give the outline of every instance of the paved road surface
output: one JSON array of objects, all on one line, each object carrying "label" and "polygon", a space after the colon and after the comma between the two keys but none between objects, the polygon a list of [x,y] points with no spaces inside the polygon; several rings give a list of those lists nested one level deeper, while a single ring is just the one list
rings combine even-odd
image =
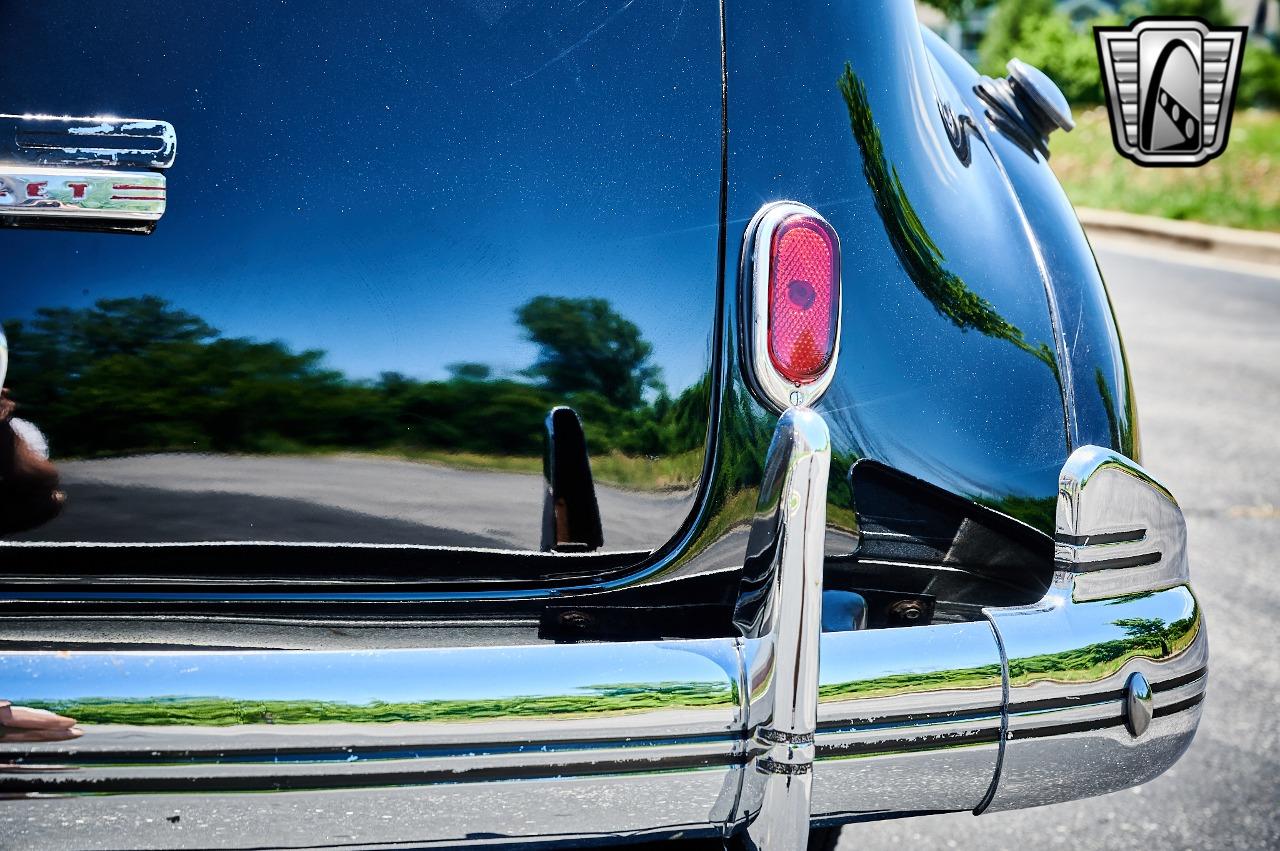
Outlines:
[{"label": "paved road surface", "polygon": [[840,851],[927,849],[1205,849],[1280,849],[1280,603],[1280,271],[1271,279],[1162,262],[1112,246],[1099,248],[1099,258],[1112,293],[1137,390],[1146,466],[1171,487],[1187,514],[1194,585],[1206,613],[1211,644],[1210,685],[1201,727],[1191,749],[1171,771],[1146,786],[1095,799],[1012,813],[937,816],[849,827],[841,837]]}]

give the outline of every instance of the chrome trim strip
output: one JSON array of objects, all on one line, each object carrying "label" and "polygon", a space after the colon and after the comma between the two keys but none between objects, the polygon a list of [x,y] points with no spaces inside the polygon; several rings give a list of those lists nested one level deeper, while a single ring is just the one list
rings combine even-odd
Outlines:
[{"label": "chrome trim strip", "polygon": [[163,217],[166,206],[166,180],[163,174],[152,172],[134,172],[88,168],[42,168],[0,165],[0,216],[31,216],[153,222]]},{"label": "chrome trim strip", "polygon": [[800,386],[790,382],[773,368],[768,349],[769,279],[771,240],[772,233],[782,221],[792,215],[811,216],[827,224],[839,247],[839,236],[822,215],[809,206],[792,201],[779,201],[764,205],[755,215],[745,231],[741,262],[743,335],[745,372],[750,386],[758,393],[762,401],[779,411],[798,405],[811,406],[821,397],[833,380],[839,358],[843,307],[842,279],[835,280],[835,291],[840,294],[840,308],[837,312],[835,338],[831,359],[824,373],[815,381]]},{"label": "chrome trim strip", "polygon": [[1162,688],[1160,684],[1152,683],[1152,688],[1156,714],[1163,712],[1168,714],[1189,701],[1203,698],[1207,689],[1207,672],[1202,672],[1191,681],[1180,685],[1170,686],[1167,681]]},{"label": "chrome trim strip", "polygon": [[171,167],[176,159],[176,133],[171,123],[156,120],[107,117],[77,117],[42,115],[0,115],[0,162],[9,161],[39,166],[64,166],[69,167],[100,166],[112,168],[148,168],[163,169]]}]

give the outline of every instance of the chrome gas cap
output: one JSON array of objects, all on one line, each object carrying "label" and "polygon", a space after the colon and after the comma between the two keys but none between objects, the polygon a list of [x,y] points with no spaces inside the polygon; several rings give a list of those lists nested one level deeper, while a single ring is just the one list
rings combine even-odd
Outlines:
[{"label": "chrome gas cap", "polygon": [[1039,69],[1017,58],[1013,58],[1007,64],[1008,78],[1017,90],[1025,91],[1029,98],[1046,118],[1059,128],[1069,132],[1076,126],[1067,100],[1059,88],[1048,75]]},{"label": "chrome gas cap", "polygon": [[987,107],[986,116],[992,126],[1032,156],[1037,153],[1047,158],[1049,137],[1056,129],[1071,131],[1075,125],[1069,104],[1058,86],[1045,73],[1020,59],[1014,58],[1007,63],[1008,77],[996,79],[981,77],[974,91]]}]

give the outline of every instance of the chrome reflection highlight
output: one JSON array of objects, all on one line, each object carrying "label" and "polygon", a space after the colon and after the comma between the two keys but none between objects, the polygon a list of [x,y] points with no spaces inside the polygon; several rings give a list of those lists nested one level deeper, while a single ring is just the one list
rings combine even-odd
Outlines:
[{"label": "chrome reflection highlight", "polygon": [[1145,733],[1151,722],[1154,712],[1154,704],[1151,687],[1141,672],[1135,672],[1130,676],[1126,686],[1125,717],[1126,725],[1132,735],[1138,737]]},{"label": "chrome reflection highlight", "polygon": [[1185,523],[1173,495],[1135,463],[1109,450],[1088,445],[1073,452],[1061,472],[1056,517],[1056,581],[1044,599],[1034,606],[984,609],[998,634],[1005,654],[1006,725],[1000,774],[988,808],[998,810],[1035,806],[1103,794],[1147,782],[1171,766],[1189,746],[1198,725],[1207,679],[1208,643],[1200,607],[1188,584]]},{"label": "chrome reflection highlight", "polygon": [[[1069,574],[1060,574],[1062,580],[1042,605],[1012,609],[987,609],[1005,650],[1008,687],[1007,728],[998,786],[988,808],[998,810],[1036,806],[1103,794],[1147,782],[1171,766],[1188,747],[1198,725],[1207,677],[1208,644],[1198,603],[1187,586],[1087,602],[1072,601]],[[1136,672],[1150,683],[1153,721],[1139,738],[1130,733],[1130,679]]]},{"label": "chrome reflection highlight", "polygon": [[987,621],[823,634],[813,813],[814,820],[826,823],[883,813],[924,812],[973,810],[984,799],[996,776],[1003,703],[1001,658],[994,631]]},{"label": "chrome reflection highlight", "polygon": [[809,830],[819,687],[819,661],[827,489],[831,458],[830,436],[824,420],[810,409],[791,408],[782,415],[769,451],[744,571],[743,588],[735,618],[745,637],[747,717],[750,733],[742,802],[748,848],[783,851],[805,847]]},{"label": "chrome reflection highlight", "polygon": [[1080,602],[1171,587],[1190,581],[1186,555],[1186,526],[1180,507],[1170,492],[1139,465],[1111,450],[1089,445],[1074,451],[1064,466],[1059,479],[1059,494],[1056,511],[1055,558],[1059,569],[1074,574],[1073,597]]},{"label": "chrome reflection highlight", "polygon": [[[741,737],[736,652],[730,639],[716,641],[351,652],[13,653],[0,658],[0,679],[14,704],[72,717],[86,736],[73,746],[46,743],[1,748],[0,793],[123,793],[275,791],[606,776],[625,778],[677,771],[714,771],[718,790],[725,772],[738,763]],[[686,803],[700,808],[695,824],[712,823],[716,796]]]},{"label": "chrome reflection highlight", "polygon": [[172,166],[176,157],[176,133],[172,124],[156,120],[107,117],[73,117],[46,115],[0,115],[0,161],[12,161],[36,166],[65,167],[99,166],[113,168],[144,168],[165,169]]},{"label": "chrome reflection highlight", "polygon": [[42,216],[155,222],[163,216],[166,205],[166,180],[162,174],[95,169],[26,168],[0,165],[0,216]]}]

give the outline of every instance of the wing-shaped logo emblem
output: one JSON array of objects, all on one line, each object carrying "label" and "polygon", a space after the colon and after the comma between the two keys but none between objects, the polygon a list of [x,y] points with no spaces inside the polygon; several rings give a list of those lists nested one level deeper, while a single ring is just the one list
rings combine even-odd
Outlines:
[{"label": "wing-shaped logo emblem", "polygon": [[1140,19],[1126,27],[1096,27],[1094,31],[1114,140],[1118,152],[1142,166],[1199,166],[1222,153],[1226,146],[1247,27],[1212,27],[1197,18],[1147,18]]}]

